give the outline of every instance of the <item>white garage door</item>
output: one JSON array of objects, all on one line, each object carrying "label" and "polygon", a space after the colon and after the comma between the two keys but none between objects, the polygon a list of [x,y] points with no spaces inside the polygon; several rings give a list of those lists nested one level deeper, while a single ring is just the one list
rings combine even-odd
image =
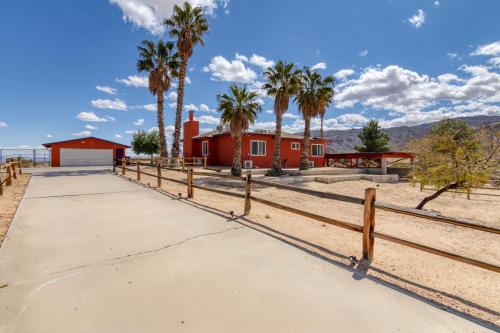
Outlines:
[{"label": "white garage door", "polygon": [[113,163],[113,149],[78,149],[60,148],[60,166],[111,166]]}]

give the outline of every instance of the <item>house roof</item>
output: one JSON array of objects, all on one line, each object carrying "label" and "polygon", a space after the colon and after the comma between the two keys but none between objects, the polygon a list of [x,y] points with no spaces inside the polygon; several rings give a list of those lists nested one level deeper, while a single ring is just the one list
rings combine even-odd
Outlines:
[{"label": "house roof", "polygon": [[131,147],[120,143],[119,143],[103,139],[95,137],[90,136],[88,137],[78,138],[74,139],[59,141],[47,143],[42,144],[44,147],[49,148],[53,145],[63,143],[71,142],[75,141],[79,141],[91,139],[109,143],[120,147],[123,148],[129,148]]},{"label": "house roof", "polygon": [[[215,130],[213,131],[207,132],[193,137],[193,139],[206,138],[211,138],[215,136],[224,135],[229,135],[231,131],[225,131],[219,132]],[[298,133],[294,133],[282,132],[281,137],[287,139],[298,139],[302,140],[304,139],[303,135]],[[259,135],[267,135],[274,136],[276,132],[270,132],[251,131],[244,133],[246,134],[250,134],[250,135],[254,134]],[[315,137],[311,137],[311,139],[320,139],[316,137]],[[326,137],[325,140],[327,140]]]}]

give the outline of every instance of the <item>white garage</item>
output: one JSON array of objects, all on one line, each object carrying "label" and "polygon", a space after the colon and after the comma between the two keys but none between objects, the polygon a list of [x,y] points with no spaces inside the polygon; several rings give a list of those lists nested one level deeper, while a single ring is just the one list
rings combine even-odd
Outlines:
[{"label": "white garage", "polygon": [[113,163],[113,149],[88,149],[66,148],[60,148],[60,166],[111,166]]}]

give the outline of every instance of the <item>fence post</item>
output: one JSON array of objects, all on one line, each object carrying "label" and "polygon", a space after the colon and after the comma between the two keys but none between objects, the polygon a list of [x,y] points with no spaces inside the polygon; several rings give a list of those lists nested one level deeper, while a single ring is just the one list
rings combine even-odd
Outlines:
[{"label": "fence post", "polygon": [[19,164],[19,175],[22,175],[22,159],[20,159]]},{"label": "fence post", "polygon": [[185,160],[186,159],[182,158],[181,163],[182,169],[185,169]]},{"label": "fence post", "polygon": [[205,156],[204,159],[204,166],[206,169],[207,165],[207,156]]},{"label": "fence post", "polygon": [[363,259],[373,260],[374,244],[374,238],[372,234],[374,230],[375,224],[375,208],[374,203],[376,199],[376,190],[373,188],[366,188],[365,191],[364,207],[363,224]]},{"label": "fence post", "polygon": [[113,162],[113,173],[117,172],[116,171],[116,159],[114,159]]},{"label": "fence post", "polygon": [[251,208],[251,176],[252,178],[251,171],[247,169],[246,176],[245,195],[245,202],[244,211],[244,215],[246,215],[250,214]]},{"label": "fence post", "polygon": [[0,176],[0,196],[4,195],[3,194],[3,178],[2,180],[3,176],[1,174]]},{"label": "fence post", "polygon": [[122,166],[121,164],[122,168],[122,175],[125,175],[126,173],[126,168],[125,170],[126,164],[126,159],[124,158],[122,158],[121,162]]},{"label": "fence post", "polygon": [[141,180],[140,169],[140,165],[139,161],[135,162],[137,163],[137,180],[139,181]]},{"label": "fence post", "polygon": [[17,176],[15,166],[15,162],[13,162],[12,161],[11,166],[13,177],[15,179],[17,179]]},{"label": "fence post", "polygon": [[161,187],[162,179],[160,178],[161,176],[161,167],[160,158],[158,158],[157,161],[157,187]]},{"label": "fence post", "polygon": [[188,198],[193,198],[193,189],[192,185],[193,181],[193,169],[192,167],[188,167],[187,172],[187,186]]},{"label": "fence post", "polygon": [[12,184],[12,172],[10,164],[7,164],[6,169],[7,167],[7,173],[6,186],[11,186]]}]

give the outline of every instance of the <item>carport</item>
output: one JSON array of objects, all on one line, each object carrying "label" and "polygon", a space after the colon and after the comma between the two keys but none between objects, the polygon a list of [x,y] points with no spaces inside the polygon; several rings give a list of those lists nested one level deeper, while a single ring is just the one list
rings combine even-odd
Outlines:
[{"label": "carport", "polygon": [[52,167],[69,166],[108,166],[112,165],[114,159],[120,159],[125,156],[125,149],[130,147],[122,144],[94,137],[85,137],[87,138],[82,138],[42,144],[43,146],[51,150],[51,163]]}]

